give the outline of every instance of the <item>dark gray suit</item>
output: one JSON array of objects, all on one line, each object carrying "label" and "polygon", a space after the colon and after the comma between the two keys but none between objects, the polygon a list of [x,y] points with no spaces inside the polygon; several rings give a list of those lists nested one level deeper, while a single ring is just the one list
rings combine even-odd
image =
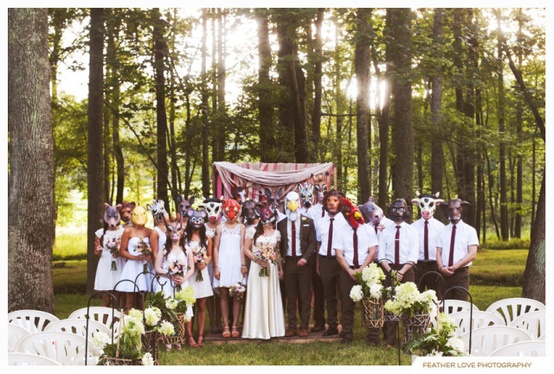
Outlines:
[{"label": "dark gray suit", "polygon": [[[277,226],[281,234],[280,250],[281,256],[284,260],[283,268],[284,270],[284,280],[288,320],[288,329],[296,329],[297,303],[300,316],[300,329],[308,329],[310,316],[312,293],[312,280],[315,263],[317,247],[316,235],[314,222],[311,218],[301,215],[301,219],[296,222],[296,230],[299,230],[300,248],[297,248],[297,253],[302,255],[295,258],[286,255],[289,248],[288,231],[288,218],[281,220]],[[307,264],[303,266],[298,266],[298,261],[302,258],[306,260]]]}]

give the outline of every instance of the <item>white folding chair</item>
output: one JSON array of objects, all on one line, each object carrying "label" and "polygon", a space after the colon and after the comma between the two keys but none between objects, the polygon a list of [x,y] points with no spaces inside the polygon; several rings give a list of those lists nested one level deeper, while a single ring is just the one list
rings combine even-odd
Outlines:
[{"label": "white folding chair", "polygon": [[498,315],[485,311],[475,310],[472,312],[468,311],[454,312],[449,315],[453,321],[457,326],[457,334],[460,335],[470,330],[470,317],[472,318],[471,329],[475,329],[488,326],[495,325],[505,325],[504,319]]},{"label": "white folding chair", "polygon": [[26,336],[21,339],[16,347],[16,351],[25,353],[29,353],[47,357],[56,361],[63,365],[85,365],[85,360],[87,365],[97,365],[100,355],[100,351],[90,341],[88,344],[89,350],[89,354],[85,356],[86,339],[84,336],[66,332],[54,331],[44,331],[33,333]]},{"label": "white folding chair", "polygon": [[518,356],[522,357],[535,356],[546,356],[546,342],[543,340],[533,340],[531,341],[522,341],[518,342],[499,348],[491,353],[490,357],[491,356],[497,357],[502,356]]},{"label": "white folding chair", "polygon": [[25,328],[18,325],[12,323],[8,323],[8,348],[14,351],[17,344],[22,337],[30,334],[30,332],[26,329]]},{"label": "white folding chair", "polygon": [[511,321],[509,325],[515,327],[525,329],[530,333],[534,340],[540,339],[545,337],[546,329],[545,322],[546,324],[546,310],[538,310],[536,311],[528,312],[520,315]]},{"label": "white folding chair", "polygon": [[109,307],[97,306],[91,306],[78,309],[72,312],[68,317],[68,319],[75,318],[85,319],[87,318],[103,323],[111,329],[113,328],[114,337],[117,333],[119,324],[120,311]]},{"label": "white folding chair", "polygon": [[60,363],[48,357],[30,353],[16,352],[8,352],[7,365],[16,365],[20,366],[27,365],[31,366],[40,365],[61,366]]},{"label": "white folding chair", "polygon": [[[98,321],[90,319],[89,320],[82,318],[69,318],[67,319],[62,319],[58,321],[50,323],[45,329],[44,331],[57,331],[68,332],[84,336],[91,340],[95,332],[102,332],[111,338],[112,332],[110,328],[106,325]],[[87,322],[88,324],[88,332],[87,334]]]},{"label": "white folding chair", "polygon": [[532,299],[528,298],[505,298],[492,303],[486,310],[487,311],[501,315],[505,320],[507,326],[513,320],[519,316],[526,313],[538,310],[542,310],[546,309],[545,304],[537,300]]},{"label": "white folding chair", "polygon": [[[468,301],[453,299],[443,299],[444,305],[444,312],[448,314],[457,312],[468,311],[472,310],[475,311],[479,310],[477,306]],[[438,306],[443,306],[442,301]]]},{"label": "white folding chair", "polygon": [[471,335],[471,351],[469,352],[471,356],[489,356],[496,350],[507,345],[522,341],[527,341],[532,340],[531,334],[524,330],[515,327],[503,325],[493,325],[491,326],[483,327],[466,332],[460,336],[465,345],[469,349],[469,345],[470,333]]},{"label": "white folding chair", "polygon": [[13,311],[8,313],[8,322],[18,325],[25,328],[31,333],[41,331],[43,331],[47,324],[59,320],[58,317],[50,313],[38,310],[28,309],[24,309]]}]

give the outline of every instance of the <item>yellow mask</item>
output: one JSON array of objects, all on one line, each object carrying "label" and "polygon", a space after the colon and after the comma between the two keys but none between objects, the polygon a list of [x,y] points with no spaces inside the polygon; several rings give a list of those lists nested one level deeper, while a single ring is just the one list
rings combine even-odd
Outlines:
[{"label": "yellow mask", "polygon": [[145,208],[141,206],[137,206],[133,211],[132,216],[132,221],[135,225],[144,226],[147,222],[147,215],[146,210]]}]

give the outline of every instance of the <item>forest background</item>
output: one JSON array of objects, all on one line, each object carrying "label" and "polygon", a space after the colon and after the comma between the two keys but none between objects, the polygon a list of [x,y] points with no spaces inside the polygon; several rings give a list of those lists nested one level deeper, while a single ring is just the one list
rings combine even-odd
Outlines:
[{"label": "forest background", "polygon": [[[92,254],[93,232],[102,226],[103,204],[129,200],[144,204],[162,198],[173,212],[176,194],[201,198],[211,195],[211,164],[216,161],[243,162],[333,162],[337,168],[337,189],[344,191],[354,202],[363,203],[372,195],[383,208],[396,196],[412,199],[416,191],[439,194],[446,199],[458,196],[472,204],[464,220],[477,228],[483,246],[489,240],[522,240],[529,248],[523,291],[524,296],[545,300],[545,182],[546,8],[374,8],[207,8],[201,9],[53,8],[9,10],[9,241],[8,309],[33,308],[51,310],[53,302],[51,258],[56,236],[64,230],[82,230],[87,237],[88,289],[93,285],[97,259]],[[63,69],[88,71],[87,98],[77,98],[62,91],[60,77]],[[34,96],[44,93],[37,117],[27,117],[25,94]],[[21,207],[37,201],[42,211],[27,215]],[[29,44],[17,45],[25,36]],[[76,201],[87,204],[82,211]]]}]

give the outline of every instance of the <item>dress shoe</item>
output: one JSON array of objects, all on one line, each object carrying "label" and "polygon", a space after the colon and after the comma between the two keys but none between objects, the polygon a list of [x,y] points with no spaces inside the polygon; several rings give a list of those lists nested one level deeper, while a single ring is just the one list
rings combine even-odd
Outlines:
[{"label": "dress shoe", "polygon": [[335,328],[330,328],[326,330],[323,334],[323,336],[331,336],[336,335],[338,334],[338,330]]},{"label": "dress shoe", "polygon": [[325,329],[324,325],[318,324],[316,324],[312,327],[311,332],[315,333],[316,332],[320,332],[325,330]]},{"label": "dress shoe", "polygon": [[308,334],[307,329],[303,328],[301,328],[298,333],[298,336],[301,337],[306,337]]},{"label": "dress shoe", "polygon": [[296,335],[296,330],[294,329],[287,329],[285,335],[285,337],[291,337]]}]

